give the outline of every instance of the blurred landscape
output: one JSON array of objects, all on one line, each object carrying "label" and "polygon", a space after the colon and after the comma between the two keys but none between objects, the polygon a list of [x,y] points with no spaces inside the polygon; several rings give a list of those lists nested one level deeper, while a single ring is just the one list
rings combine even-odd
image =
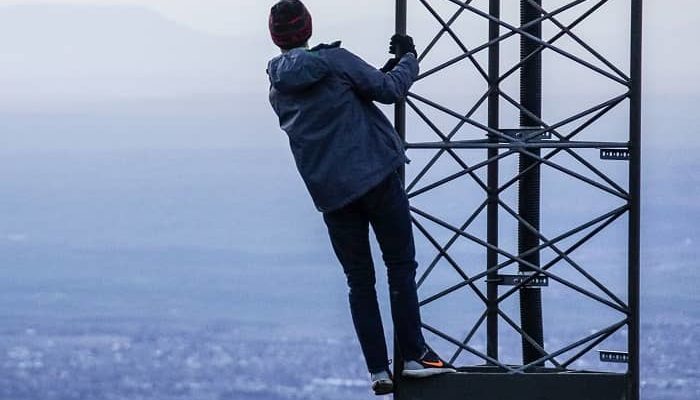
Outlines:
[{"label": "blurred landscape", "polygon": [[[0,238],[0,399],[186,399],[359,399],[368,397],[363,364],[347,310],[344,277],[331,252],[320,219],[286,159],[267,152],[179,151],[171,152],[121,152],[99,155],[60,153],[1,157],[0,202],[3,229]],[[695,244],[699,207],[691,202],[658,204],[647,194],[644,231],[643,308],[643,374],[645,398],[694,399],[700,391],[695,364],[700,319]],[[385,278],[378,258],[378,284],[387,331],[391,339]],[[665,189],[669,179],[655,180],[650,172],[645,191]],[[698,189],[697,178],[687,174],[678,178],[684,187]],[[549,325],[548,339],[565,333],[567,326]],[[505,357],[515,357],[518,347],[505,348]],[[695,170],[698,165],[671,166]]]}]

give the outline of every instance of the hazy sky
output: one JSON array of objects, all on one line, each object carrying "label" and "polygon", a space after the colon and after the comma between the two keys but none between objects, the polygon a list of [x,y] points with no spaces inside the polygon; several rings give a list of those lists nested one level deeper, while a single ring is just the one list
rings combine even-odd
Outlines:
[{"label": "hazy sky", "polygon": [[[242,49],[252,56],[270,56],[276,51],[268,39],[266,22],[269,8],[274,1],[248,0],[12,0],[0,0],[0,5],[62,5],[75,4],[93,6],[127,6],[139,9],[149,9],[158,13],[163,17],[201,32],[228,36],[231,50]],[[655,91],[660,87],[672,88],[674,92],[697,92],[698,84],[687,82],[695,77],[695,72],[700,64],[696,53],[688,50],[696,47],[696,28],[700,23],[700,3],[693,0],[645,0],[646,73],[648,77],[647,89]],[[306,0],[307,4],[314,16],[315,30],[314,40],[321,41],[342,38],[347,46],[378,63],[385,52],[385,36],[391,33],[393,20],[394,2],[390,0],[362,0],[344,1]],[[615,21],[623,21],[626,17],[627,0],[611,0],[589,24],[594,24],[596,29],[582,25],[577,30],[588,30],[604,39],[606,35],[613,41],[620,31],[614,29]],[[409,10],[414,19],[410,30],[420,36],[424,33],[426,38],[435,30],[436,25],[417,2],[410,2]],[[29,19],[20,23],[36,32],[54,35]],[[559,4],[561,0],[544,1],[545,6]],[[432,4],[455,7],[446,1],[437,1]],[[482,8],[485,4],[485,0],[475,0],[473,4]],[[238,66],[239,71],[245,74],[248,64]],[[83,41],[90,41],[90,32],[84,32]],[[19,36],[13,42],[20,47],[23,39]],[[507,4],[516,0],[505,0],[503,9],[508,11]],[[42,51],[28,46],[25,52]],[[590,6],[585,2],[578,10]],[[8,76],[7,71],[0,69],[4,76]],[[0,43],[0,57],[4,45]],[[84,58],[90,58],[90,54],[83,54]],[[682,62],[671,62],[674,58]]]},{"label": "hazy sky", "polygon": [[[6,129],[13,137],[0,141],[12,145],[36,136],[35,143],[50,143],[50,138],[39,133],[47,127],[16,120],[15,116],[30,113],[76,113],[93,115],[98,122],[107,123],[100,115],[145,115],[163,121],[168,116],[190,114],[198,121],[198,113],[204,113],[228,124],[222,131],[230,131],[235,123],[245,131],[276,129],[267,102],[266,60],[278,53],[268,37],[267,16],[273,1],[241,0],[0,0],[0,95],[0,114],[4,115]],[[700,3],[693,0],[645,0],[645,101],[666,107],[652,123],[663,127],[663,117],[694,126],[700,86],[696,77],[700,58],[695,51],[700,15]],[[314,35],[312,43],[342,39],[345,46],[376,66],[386,61],[388,37],[393,33],[394,0],[360,0],[346,1],[306,0],[314,19]],[[626,70],[628,51],[627,31],[628,0],[612,0],[592,18],[574,31]],[[437,25],[416,0],[410,3],[409,29],[421,49],[437,31]],[[484,43],[486,34],[484,18],[470,15],[458,29],[469,46]],[[568,79],[563,76],[545,84],[545,90],[556,91],[565,83],[573,84],[564,93],[597,91],[601,82]],[[454,91],[454,82],[435,82],[416,88],[423,94],[434,92],[464,103],[462,91]],[[484,83],[471,71],[468,76],[455,69],[465,94],[476,93]],[[92,125],[59,124],[57,128],[75,136],[80,129],[84,132],[77,142],[90,142]],[[545,60],[545,78],[564,71],[566,61],[558,57]],[[210,138],[199,142],[218,146],[229,141],[208,126],[202,135]],[[503,68],[517,56],[517,40],[511,39],[509,44],[504,43]],[[435,50],[434,54],[457,55],[460,50],[447,38]],[[517,21],[516,0],[503,0],[504,15]],[[563,22],[570,21],[595,2],[589,1],[560,17]],[[446,1],[434,1],[445,17],[456,7]],[[563,0],[545,0],[546,7],[562,4]],[[112,137],[128,137],[136,133],[124,134],[117,128]],[[545,25],[545,37],[554,33],[550,23]],[[474,0],[474,5],[482,8],[488,3],[484,0]],[[517,81],[511,80],[505,85],[517,89]],[[440,60],[426,60],[423,69]],[[183,138],[182,145],[187,146],[192,140]],[[158,136],[158,130],[152,128],[150,135]],[[104,130],[101,139],[111,136]]]},{"label": "hazy sky", "polygon": [[[85,0],[0,0],[0,4],[76,4],[99,5],[127,5],[150,8],[157,11],[165,16],[181,23],[189,25],[197,29],[215,33],[233,35],[242,35],[260,32],[262,26],[264,30],[269,7],[275,2],[262,0]],[[337,21],[350,19],[359,20],[378,15],[386,16],[390,14],[393,9],[393,2],[385,0],[354,0],[350,2],[332,2],[320,0],[309,0],[305,2],[315,15],[326,21],[333,20]]]},{"label": "hazy sky", "polygon": [[[106,0],[0,0],[0,4],[77,4],[100,5],[131,5],[151,8],[174,20],[202,30],[225,34],[238,34],[255,33],[260,31],[260,23],[265,21],[269,7],[275,1],[263,0]],[[364,20],[378,16],[390,17],[395,3],[391,0],[362,0],[346,1],[306,0],[305,2],[314,14],[326,20],[338,21],[347,20]],[[656,29],[665,25],[680,33],[692,28],[693,23],[697,22],[700,4],[693,0],[644,0],[648,28]],[[515,3],[515,0],[504,0],[504,4],[511,2]],[[611,0],[615,2],[627,3],[627,1]],[[477,0],[473,3],[477,5],[483,0]],[[548,2],[544,0],[545,7]]]}]

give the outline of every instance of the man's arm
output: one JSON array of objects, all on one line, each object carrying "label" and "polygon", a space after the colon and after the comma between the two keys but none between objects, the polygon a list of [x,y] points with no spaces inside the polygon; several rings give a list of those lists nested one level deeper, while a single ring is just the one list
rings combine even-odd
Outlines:
[{"label": "man's arm", "polygon": [[386,104],[391,104],[405,97],[418,74],[419,68],[415,55],[410,53],[404,55],[398,63],[391,71],[384,73],[380,71],[349,51],[341,48],[338,53],[337,66],[339,73],[349,81],[356,92],[363,97]]}]

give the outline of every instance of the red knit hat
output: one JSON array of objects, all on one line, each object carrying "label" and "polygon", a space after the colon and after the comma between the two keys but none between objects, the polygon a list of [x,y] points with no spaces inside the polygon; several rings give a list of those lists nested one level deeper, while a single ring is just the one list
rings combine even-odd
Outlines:
[{"label": "red knit hat", "polygon": [[285,50],[301,46],[306,43],[312,34],[312,19],[310,14],[302,2],[298,0],[281,0],[272,7],[269,19],[269,28],[273,42],[279,47]]}]

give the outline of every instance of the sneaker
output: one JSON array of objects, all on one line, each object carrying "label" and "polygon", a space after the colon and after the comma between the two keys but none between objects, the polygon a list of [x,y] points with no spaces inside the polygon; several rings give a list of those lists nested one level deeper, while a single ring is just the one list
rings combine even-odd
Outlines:
[{"label": "sneaker", "polygon": [[376,396],[377,395],[384,395],[389,394],[393,392],[393,381],[391,372],[387,369],[376,373],[371,373],[372,388]]},{"label": "sneaker", "polygon": [[451,365],[442,359],[430,349],[427,348],[420,360],[414,361],[413,360],[405,361],[402,376],[409,378],[421,378],[444,373],[456,372],[456,369]]}]

